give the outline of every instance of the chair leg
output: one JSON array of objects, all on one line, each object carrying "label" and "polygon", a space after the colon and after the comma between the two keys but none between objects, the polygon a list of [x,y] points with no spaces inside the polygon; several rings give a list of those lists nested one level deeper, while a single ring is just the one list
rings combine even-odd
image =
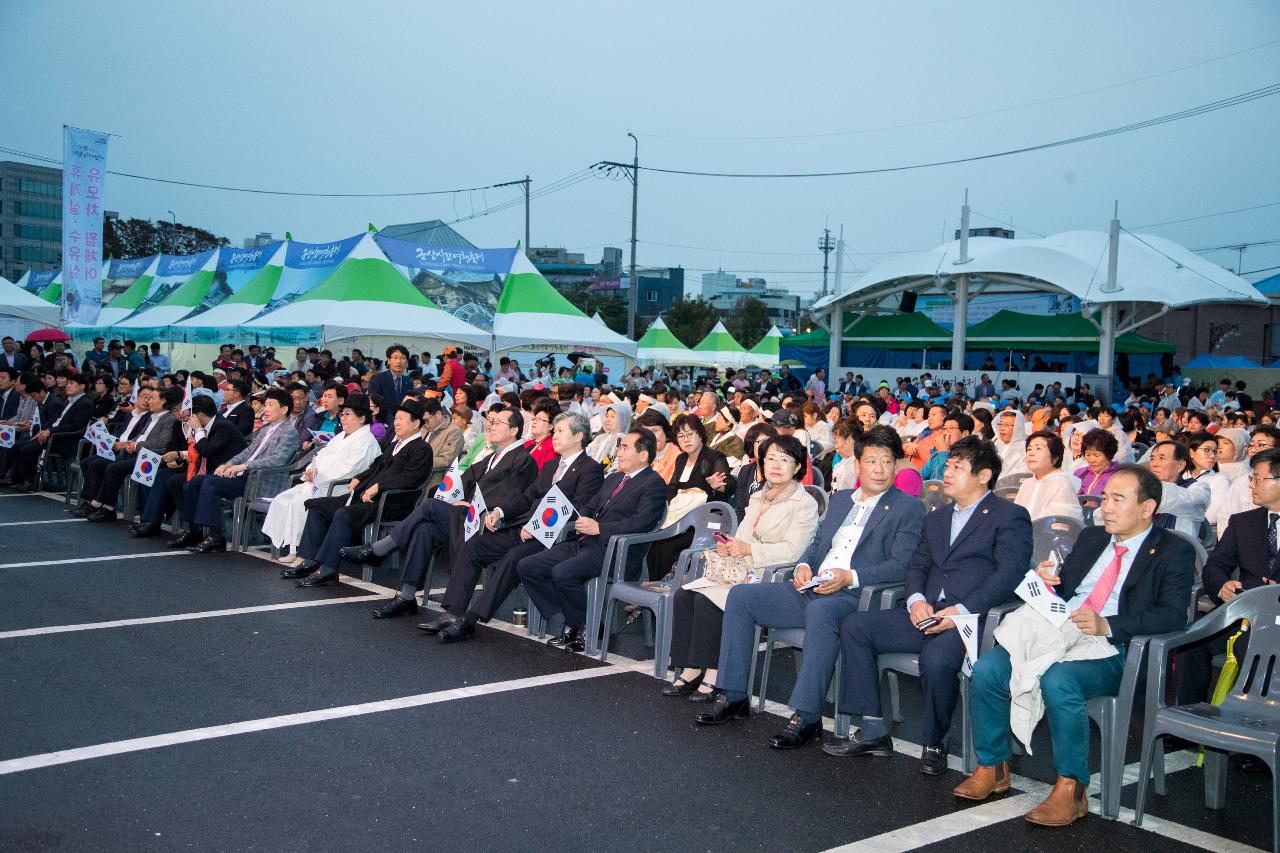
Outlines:
[{"label": "chair leg", "polygon": [[1140,768],[1136,793],[1134,825],[1141,826],[1144,815],[1147,792],[1151,770],[1151,766],[1156,744],[1161,738],[1161,733],[1144,731],[1140,760]]},{"label": "chair leg", "polygon": [[756,668],[762,634],[762,629],[758,624],[754,630],[752,649],[749,672],[747,690],[748,698],[754,695],[755,678]]},{"label": "chair leg", "polygon": [[1167,792],[1166,784],[1165,765],[1165,748],[1163,739],[1158,739],[1155,745],[1154,761],[1152,770],[1154,779],[1154,789],[1157,794],[1161,796],[1165,796]]},{"label": "chair leg", "polygon": [[766,642],[763,664],[760,681],[760,688],[758,697],[757,708],[757,712],[763,712],[765,704],[770,669],[774,646],[774,642],[771,636]]},{"label": "chair leg", "polygon": [[671,598],[664,596],[659,602],[659,608],[656,618],[656,626],[657,644],[655,648],[655,677],[665,680],[670,664],[670,652],[672,637],[672,625]]},{"label": "chair leg", "polygon": [[897,673],[890,671],[888,674],[892,719],[894,723],[899,723],[903,722],[903,716],[901,712],[899,688]]},{"label": "chair leg", "polygon": [[1277,766],[1273,757],[1268,763],[1271,771],[1273,783],[1273,850],[1280,848],[1280,799],[1276,799],[1280,796],[1280,776],[1277,776]]},{"label": "chair leg", "polygon": [[1102,793],[1101,804],[1103,817],[1112,820],[1119,820],[1121,792],[1124,784],[1125,750],[1127,743],[1127,726],[1112,713],[1107,715],[1107,722],[1101,741],[1105,756],[1110,756],[1110,772],[1102,777]]},{"label": "chair leg", "polygon": [[1204,754],[1205,801],[1206,808],[1218,810],[1224,808],[1226,804],[1226,795],[1228,752],[1205,747]]},{"label": "chair leg", "polygon": [[972,713],[970,705],[971,701],[971,680],[962,674],[958,676],[960,680],[961,723],[962,729],[962,754],[964,773],[973,774],[977,768],[976,747],[974,742]]},{"label": "chair leg", "polygon": [[540,612],[534,603],[530,601],[527,608],[527,635],[539,638],[543,635],[543,621]]},{"label": "chair leg", "polygon": [[603,607],[603,639],[600,644],[599,655],[599,659],[603,662],[607,661],[611,628],[612,628],[613,617],[616,601],[610,597],[605,600]]},{"label": "chair leg", "polygon": [[840,660],[838,655],[834,672],[832,677],[831,688],[833,695],[834,734],[838,737],[847,737],[850,726],[850,718],[848,714],[842,714],[839,707],[841,682],[841,675]]}]

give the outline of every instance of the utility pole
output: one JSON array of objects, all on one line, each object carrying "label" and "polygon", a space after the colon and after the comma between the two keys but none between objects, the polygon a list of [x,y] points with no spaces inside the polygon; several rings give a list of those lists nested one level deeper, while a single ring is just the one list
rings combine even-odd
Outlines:
[{"label": "utility pole", "polygon": [[170,254],[177,254],[174,252],[176,237],[176,214],[170,210],[165,212],[168,212],[172,219],[172,227],[170,231],[170,237],[169,242]]},{"label": "utility pole", "polygon": [[524,189],[525,225],[524,235],[525,247],[526,253],[530,248],[530,200],[531,178],[527,175],[523,182]]},{"label": "utility pole", "polygon": [[638,196],[638,139],[634,134],[627,132],[634,142],[634,155],[630,175],[633,186],[631,229],[630,282],[628,297],[628,337],[636,341],[636,319],[638,292],[638,286],[636,261]]},{"label": "utility pole", "polygon": [[827,295],[828,285],[829,255],[835,247],[831,239],[829,228],[824,228],[824,234],[818,245],[819,250],[823,253],[824,257],[823,264],[823,277],[822,296]]}]

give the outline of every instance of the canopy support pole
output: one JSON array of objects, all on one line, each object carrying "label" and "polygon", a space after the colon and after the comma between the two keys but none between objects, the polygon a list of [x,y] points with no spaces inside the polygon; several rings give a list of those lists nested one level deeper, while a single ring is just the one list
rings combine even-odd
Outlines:
[{"label": "canopy support pole", "polygon": [[829,349],[827,377],[829,382],[833,382],[841,366],[842,356],[843,326],[843,307],[837,302],[832,304],[829,316]]},{"label": "canopy support pole", "polygon": [[[954,317],[952,339],[951,368],[953,370],[964,370],[966,350],[969,295],[969,278],[967,274],[961,274],[956,280],[954,296]],[[961,211],[959,245],[959,257],[954,264],[961,265],[969,263],[971,259],[968,254],[970,208],[968,204],[968,191],[966,188],[964,204]]]},{"label": "canopy support pole", "polygon": [[[1106,387],[1097,389],[1103,400],[1109,403],[1112,393],[1118,310],[1118,302],[1110,301],[1102,304],[1101,327],[1097,373],[1106,379]],[[1110,227],[1107,282],[1102,289],[1113,301],[1115,295],[1120,289],[1117,282],[1120,226],[1117,201]]]}]

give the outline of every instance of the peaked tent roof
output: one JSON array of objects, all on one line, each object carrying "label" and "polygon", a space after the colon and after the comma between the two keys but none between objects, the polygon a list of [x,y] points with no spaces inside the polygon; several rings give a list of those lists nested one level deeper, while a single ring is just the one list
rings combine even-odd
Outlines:
[{"label": "peaked tent roof", "polygon": [[706,337],[691,349],[695,359],[693,364],[703,366],[729,366],[736,367],[744,365],[747,360],[747,352],[728,331],[722,321],[718,321]]},{"label": "peaked tent roof", "polygon": [[1201,353],[1182,366],[1185,369],[1189,368],[1228,369],[1257,369],[1262,366],[1248,358],[1241,356],[1226,356]]},{"label": "peaked tent roof", "polygon": [[483,347],[489,343],[489,334],[446,313],[413,286],[378,249],[371,233],[367,233],[324,280],[289,304],[245,324],[244,328],[257,330],[279,328],[300,329],[319,328],[322,341],[372,335],[396,335],[449,343],[462,343]]},{"label": "peaked tent roof", "polygon": [[227,250],[221,249],[212,252],[204,264],[189,278],[152,307],[138,312],[113,325],[122,329],[164,329],[187,316],[198,307],[214,281],[221,253]]},{"label": "peaked tent roof", "polygon": [[204,329],[231,329],[244,324],[255,317],[270,301],[280,281],[288,242],[281,242],[271,258],[239,291],[229,296],[220,303],[197,315],[173,324],[177,330]]},{"label": "peaked tent roof", "polygon": [[28,292],[0,276],[0,315],[29,320],[48,326],[55,326],[59,323],[61,310],[59,304],[51,304],[37,295]]},{"label": "peaked tent roof", "polygon": [[510,271],[506,277],[495,315],[493,331],[494,345],[492,357],[511,350],[525,350],[541,352],[564,352],[579,351],[635,358],[638,343],[594,322],[559,293],[530,262],[523,251],[517,251]]},{"label": "peaked tent roof", "polygon": [[[1098,352],[1099,328],[1079,313],[1055,315],[1037,315],[1001,310],[985,320],[968,327],[968,346],[973,349],[989,348],[1000,349],[1035,350],[1049,352]],[[1128,333],[1117,337],[1116,352],[1130,354],[1159,354],[1176,352],[1174,344],[1147,338],[1136,333]]]},{"label": "peaked tent roof", "polygon": [[690,364],[697,359],[690,349],[683,344],[668,328],[662,318],[658,316],[637,344],[637,360],[643,364],[666,364],[681,365]]},{"label": "peaked tent roof", "polygon": [[49,284],[39,291],[38,297],[49,303],[56,305],[61,305],[62,283],[63,285],[61,271],[57,275]]},{"label": "peaked tent roof", "polygon": [[592,315],[591,319],[596,322],[603,326],[607,326],[607,324],[602,317],[598,311],[597,311]]},{"label": "peaked tent roof", "polygon": [[761,361],[760,366],[770,367],[778,362],[780,342],[783,336],[776,325],[772,325],[763,338],[748,351],[750,355],[760,357],[755,360]]},{"label": "peaked tent roof", "polygon": [[130,286],[103,305],[97,321],[92,328],[105,328],[122,321],[130,315],[145,301],[157,273],[159,264],[163,256],[157,255],[138,278]]}]

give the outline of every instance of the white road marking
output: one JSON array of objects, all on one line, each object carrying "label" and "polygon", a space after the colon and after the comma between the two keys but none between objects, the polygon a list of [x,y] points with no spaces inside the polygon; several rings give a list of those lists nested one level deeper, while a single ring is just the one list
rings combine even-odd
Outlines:
[{"label": "white road marking", "polygon": [[194,729],[100,744],[0,761],[0,775],[4,775],[99,758],[250,733],[412,708],[451,701],[609,676],[627,671],[617,667],[605,666],[596,668],[475,685],[372,702],[349,705]]},{"label": "white road marking", "polygon": [[189,552],[182,550],[168,550],[164,551],[94,557],[23,562],[0,564],[0,569],[34,567],[52,565],[65,565],[83,563],[102,562],[168,556],[192,556]]},{"label": "white road marking", "polygon": [[390,597],[390,592],[380,594],[283,603],[198,612],[194,612],[89,623],[84,623],[4,631],[0,632],[0,640],[112,628],[166,623],[294,609],[380,600]]},{"label": "white road marking", "polygon": [[64,519],[42,520],[7,522],[0,523],[0,527],[19,526],[23,526],[39,524],[70,523],[79,522],[84,522],[86,519],[76,518],[68,518]]},{"label": "white road marking", "polygon": [[994,824],[1020,816],[1034,808],[1041,798],[1033,793],[999,798],[965,809],[831,849],[826,853],[896,853],[951,839],[958,835],[985,828]]}]

